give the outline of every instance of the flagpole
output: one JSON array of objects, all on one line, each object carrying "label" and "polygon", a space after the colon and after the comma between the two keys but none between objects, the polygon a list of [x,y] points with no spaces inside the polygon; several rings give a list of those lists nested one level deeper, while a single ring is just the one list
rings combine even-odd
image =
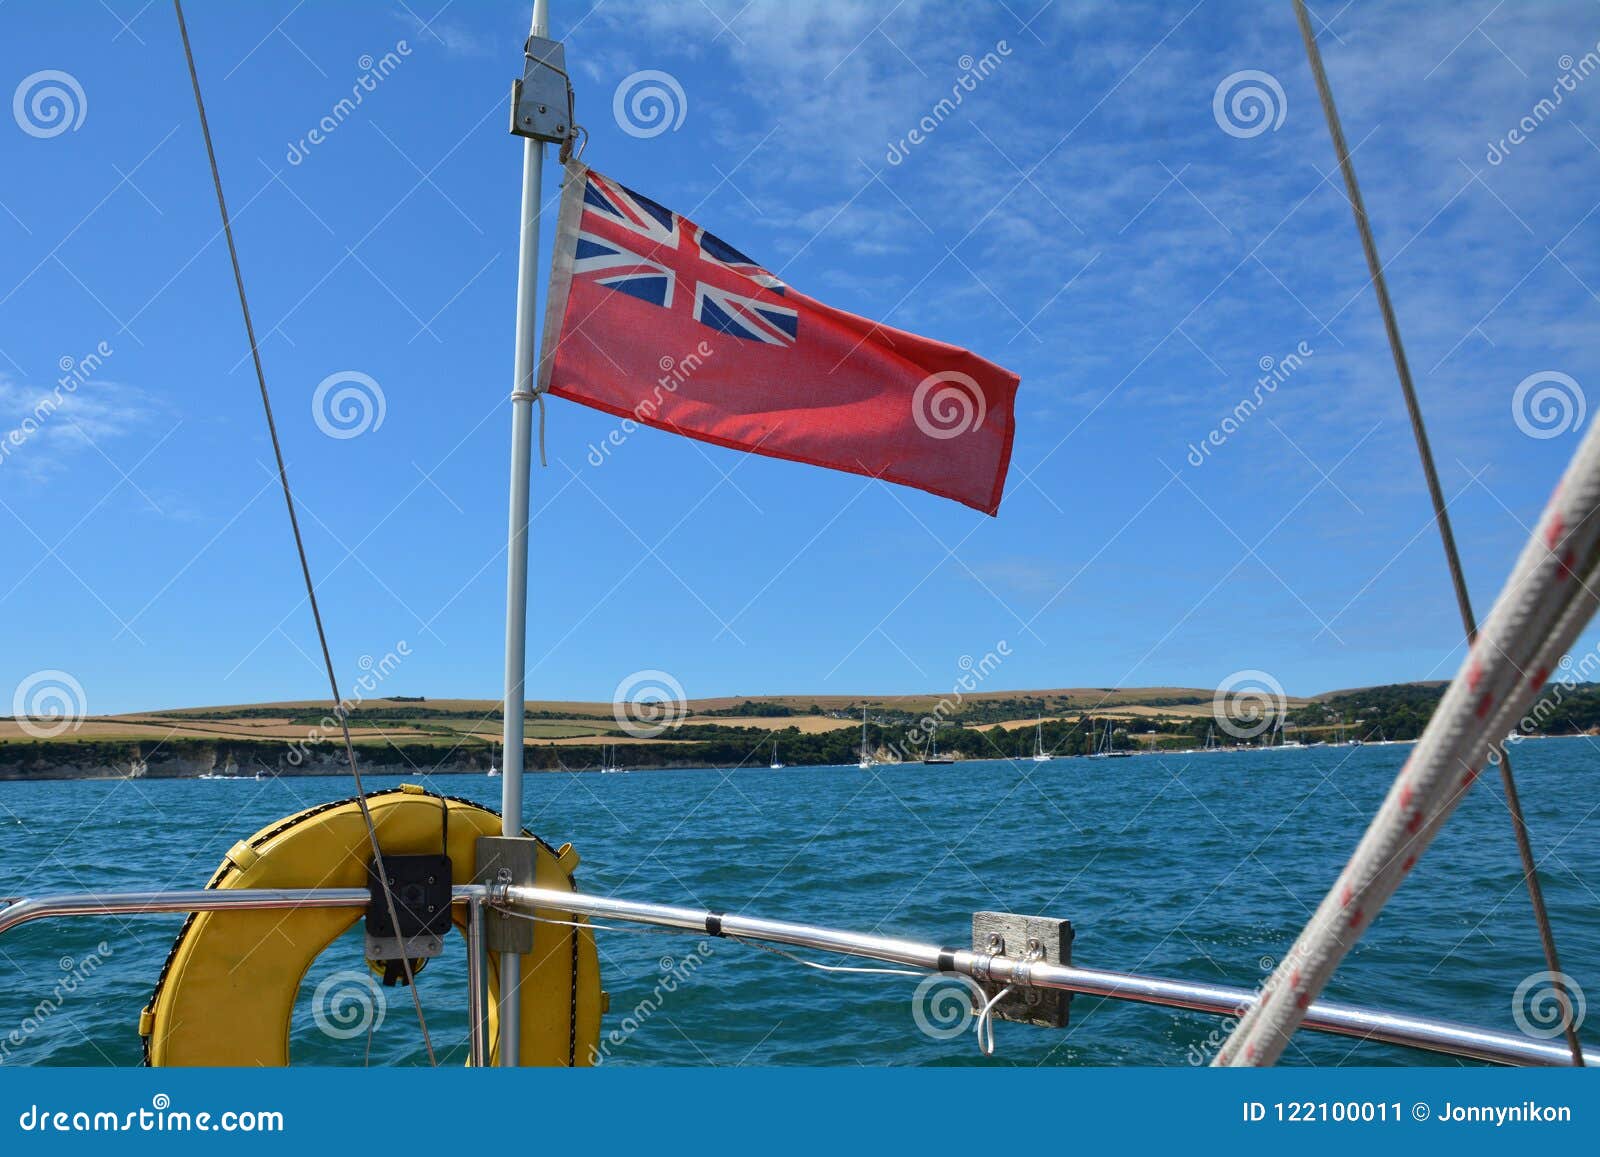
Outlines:
[{"label": "flagpole", "polygon": [[[503,725],[502,834],[511,837],[521,836],[524,736],[529,495],[530,487],[533,390],[537,358],[538,327],[536,314],[543,157],[543,142],[525,137],[516,314],[508,543]],[[516,1067],[520,1037],[520,956],[503,952],[499,959],[499,1065]],[[548,0],[535,0],[530,31],[532,36],[546,36],[548,27]]]}]

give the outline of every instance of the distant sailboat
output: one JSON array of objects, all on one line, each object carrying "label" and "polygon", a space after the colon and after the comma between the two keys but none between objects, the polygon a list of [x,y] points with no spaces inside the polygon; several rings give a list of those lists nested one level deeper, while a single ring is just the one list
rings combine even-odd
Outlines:
[{"label": "distant sailboat", "polygon": [[500,776],[500,772],[495,763],[496,748],[492,743],[491,750],[491,765],[487,772],[487,777],[495,778]]},{"label": "distant sailboat", "polygon": [[927,753],[922,761],[923,764],[931,765],[935,764],[939,765],[952,764],[956,761],[954,757],[949,755],[940,755],[937,750],[936,736],[930,739],[930,746]]},{"label": "distant sailboat", "polygon": [[1042,744],[1042,718],[1037,722],[1036,731],[1036,749],[1031,761],[1038,763],[1048,762],[1053,758],[1052,754],[1045,751]]},{"label": "distant sailboat", "polygon": [[600,768],[601,773],[620,773],[623,769],[616,765],[615,745],[611,746],[609,760],[607,754],[607,749],[603,744],[601,753]]},{"label": "distant sailboat", "polygon": [[868,748],[867,729],[867,709],[863,705],[862,720],[862,729],[859,761],[857,767],[863,770],[867,770],[874,766],[874,761]]},{"label": "distant sailboat", "polygon": [[1113,746],[1114,732],[1112,720],[1107,720],[1101,743],[1097,750],[1089,755],[1089,758],[1126,758],[1131,757],[1131,752],[1115,750]]},{"label": "distant sailboat", "polygon": [[784,769],[785,765],[778,757],[778,745],[776,740],[773,740],[773,749],[772,760],[769,765],[769,769],[776,770]]}]

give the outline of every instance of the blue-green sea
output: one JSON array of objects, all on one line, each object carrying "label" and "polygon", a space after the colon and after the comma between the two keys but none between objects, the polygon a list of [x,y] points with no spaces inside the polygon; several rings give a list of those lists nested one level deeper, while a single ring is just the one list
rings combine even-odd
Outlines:
[{"label": "blue-green sea", "polygon": [[[645,900],[739,911],[965,946],[974,909],[1052,915],[1074,921],[1076,964],[1254,987],[1286,948],[1349,854],[1410,747],[1373,746],[1025,763],[997,761],[938,766],[530,775],[524,820],[547,841],[577,845],[583,890]],[[1217,1018],[1078,996],[1066,1031],[1001,1023],[995,1058],[980,1057],[971,1031],[949,1039],[922,1031],[913,1013],[914,977],[826,974],[741,944],[671,934],[600,932],[603,983],[612,995],[602,1059],[608,1065],[1186,1065],[1209,1059]],[[1487,773],[1334,981],[1327,996],[1518,1031],[1512,1001],[1520,981],[1544,969],[1498,780]],[[348,780],[0,782],[0,895],[203,885],[229,845],[282,815],[350,794]],[[180,921],[172,916],[35,923],[0,937],[0,1056],[6,1064],[134,1066],[142,1061],[136,1022]],[[1565,969],[1600,1000],[1600,742],[1575,737],[1522,742],[1514,758]],[[342,938],[306,977],[292,1033],[295,1064],[358,1065],[369,1062],[367,1033],[325,1032],[313,1012],[314,987],[337,972],[361,969],[361,938]],[[465,950],[458,936],[421,976],[421,992],[442,1063],[465,1060]],[[1302,1032],[1284,1060],[1287,1064],[1462,1064],[1400,1049]],[[392,989],[370,1035],[370,1064],[426,1063],[409,998]],[[428,787],[498,806],[499,780],[441,775]],[[1600,1008],[1582,1034],[1600,1045]]]}]

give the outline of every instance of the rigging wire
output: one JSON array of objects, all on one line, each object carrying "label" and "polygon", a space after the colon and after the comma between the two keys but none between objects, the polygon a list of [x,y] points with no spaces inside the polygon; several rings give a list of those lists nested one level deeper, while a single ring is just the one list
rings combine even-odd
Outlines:
[{"label": "rigging wire", "polygon": [[[357,793],[356,800],[365,825],[373,855],[373,865],[381,886],[390,922],[398,930],[400,922],[354,751],[346,710],[342,701],[294,503],[248,303],[241,268],[181,1],[174,0],[174,6],[241,308],[276,465],[333,700],[333,713],[340,722],[346,756]],[[406,982],[411,992],[430,1065],[437,1064],[411,961],[401,955]]]},{"label": "rigging wire", "polygon": [[[1403,394],[1469,647],[1475,642],[1479,632],[1420,407],[1386,281],[1318,45],[1304,0],[1294,0],[1295,12],[1357,226]],[[1565,1038],[1575,1066],[1584,1066],[1583,1052],[1574,1021],[1572,1000],[1566,986],[1524,816],[1509,757],[1502,745],[1498,767],[1524,876],[1548,971],[1563,1012]]]}]

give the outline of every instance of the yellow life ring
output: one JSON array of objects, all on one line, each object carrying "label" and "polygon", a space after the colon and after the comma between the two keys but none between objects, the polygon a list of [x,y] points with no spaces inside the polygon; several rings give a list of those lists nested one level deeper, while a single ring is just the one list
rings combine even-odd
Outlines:
[{"label": "yellow life ring", "polygon": [[[179,934],[139,1025],[151,1066],[280,1066],[288,1063],[290,1022],[301,981],[316,957],[363,915],[360,908],[215,911],[192,914]],[[593,935],[589,929],[541,922],[535,925],[534,951],[522,958],[520,1063],[525,1066],[588,1065],[598,1040],[603,1002]],[[211,888],[366,888],[371,843],[356,799],[310,808],[276,823],[234,846],[207,886]],[[501,834],[500,815],[471,802],[431,794],[412,784],[366,796],[381,849],[394,855],[438,853],[444,831],[455,884],[471,883],[477,837]],[[569,844],[558,851],[537,841],[535,882],[538,887],[573,890],[577,856]],[[490,1042],[498,1060],[497,958],[490,954]],[[464,927],[465,913],[458,904],[454,923]],[[571,913],[551,913],[554,918],[583,922]]]}]

